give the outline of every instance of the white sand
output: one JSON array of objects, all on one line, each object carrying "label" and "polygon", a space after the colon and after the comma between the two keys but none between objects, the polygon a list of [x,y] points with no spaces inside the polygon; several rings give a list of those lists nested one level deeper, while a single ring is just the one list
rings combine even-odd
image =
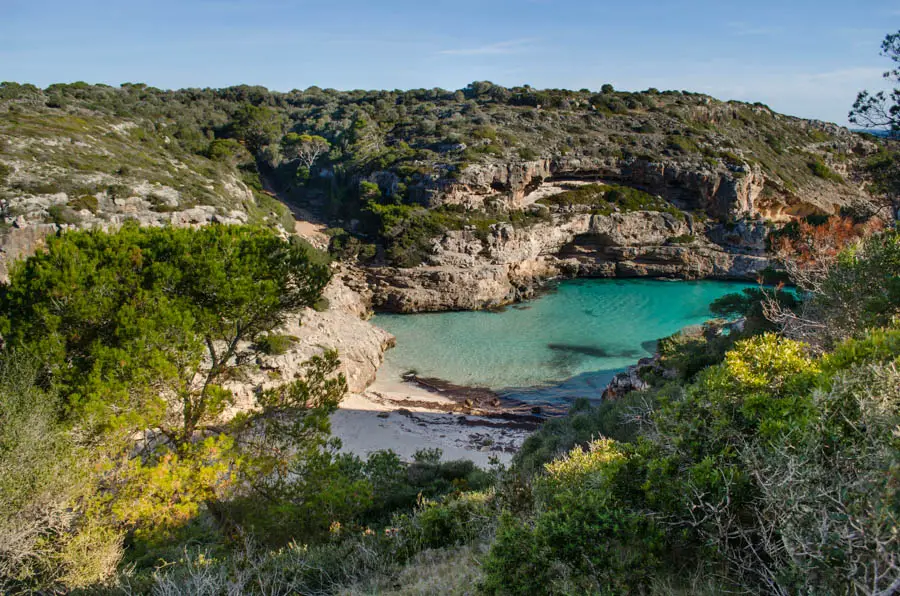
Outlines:
[{"label": "white sand", "polygon": [[[487,466],[491,457],[496,457],[502,462],[508,462],[529,433],[522,429],[492,427],[491,423],[503,423],[488,418],[444,412],[426,407],[409,405],[408,401],[452,404],[450,400],[410,384],[388,380],[377,380],[364,394],[349,394],[342,403],[339,410],[332,415],[332,433],[342,440],[344,450],[364,457],[373,451],[392,449],[404,460],[410,460],[417,450],[428,448],[441,448],[445,460],[470,459],[480,466]],[[461,418],[477,425],[460,424]]]}]

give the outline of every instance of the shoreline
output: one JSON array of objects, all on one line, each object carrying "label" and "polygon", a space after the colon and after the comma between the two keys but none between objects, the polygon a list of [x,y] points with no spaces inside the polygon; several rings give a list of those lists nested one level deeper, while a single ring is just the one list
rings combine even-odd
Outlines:
[{"label": "shoreline", "polygon": [[[500,403],[495,406],[496,394],[483,389],[473,389],[491,402],[486,404],[476,403],[472,398],[472,389],[449,385],[443,390],[402,380],[391,380],[376,377],[376,381],[364,391],[347,395],[331,418],[332,435],[342,440],[342,450],[363,457],[375,451],[391,449],[404,460],[412,460],[416,450],[437,448],[442,450],[444,460],[470,459],[480,467],[488,467],[493,457],[505,464],[509,463],[526,438],[544,422],[544,418],[533,413],[526,404]],[[456,388],[461,393],[454,393],[450,388]]]},{"label": "shoreline", "polygon": [[[344,451],[364,457],[375,451],[391,449],[408,462],[419,449],[441,449],[445,460],[468,459],[483,467],[489,465],[493,457],[507,464],[528,436],[550,418],[565,415],[571,406],[570,402],[549,403],[545,401],[534,403],[484,387],[458,385],[440,378],[421,376],[414,371],[402,372],[393,367],[386,367],[383,359],[376,366],[373,383],[348,395],[332,417],[332,434],[342,440]],[[637,389],[631,373],[644,362],[657,358],[658,339],[641,346],[650,353],[615,374],[596,395],[596,401],[612,397],[627,386]],[[562,280],[549,280],[541,286],[542,294],[553,292]],[[515,304],[500,309],[517,308]]]}]

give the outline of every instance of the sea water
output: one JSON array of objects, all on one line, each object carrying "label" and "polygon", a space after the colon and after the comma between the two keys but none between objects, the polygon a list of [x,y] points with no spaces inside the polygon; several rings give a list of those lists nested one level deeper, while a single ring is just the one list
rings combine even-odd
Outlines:
[{"label": "sea water", "polygon": [[395,380],[411,370],[421,377],[433,377],[461,385],[490,388],[502,395],[531,402],[560,402],[580,397],[597,398],[614,374],[654,352],[656,340],[670,335],[687,326],[700,324],[713,317],[708,307],[716,298],[754,286],[734,282],[584,279],[561,282],[551,291],[536,299],[508,307],[499,312],[485,311],[400,315],[385,314],[374,317],[373,322],[396,336],[396,347],[388,352],[379,377]]}]

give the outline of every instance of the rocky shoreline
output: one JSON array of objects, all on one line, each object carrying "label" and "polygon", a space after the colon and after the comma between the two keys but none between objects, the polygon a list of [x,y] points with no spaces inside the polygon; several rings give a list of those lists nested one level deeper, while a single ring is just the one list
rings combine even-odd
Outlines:
[{"label": "rocky shoreline", "polygon": [[767,226],[762,220],[744,221],[727,226],[696,221],[689,216],[681,218],[665,212],[636,211],[607,215],[568,213],[554,214],[548,221],[527,227],[497,223],[487,237],[472,230],[451,231],[434,242],[428,264],[412,268],[364,267],[372,308],[381,311],[404,313],[485,309],[510,304],[529,297],[548,280],[590,277],[608,278],[649,277],[688,279],[753,280],[772,265],[766,248]]},{"label": "rocky shoreline", "polygon": [[[328,309],[297,312],[279,332],[293,339],[293,345],[281,355],[260,355],[247,375],[229,385],[237,400],[229,415],[255,407],[257,393],[303,374],[302,362],[326,349],[337,349],[350,393],[333,419],[335,432],[348,450],[361,455],[388,447],[409,458],[420,448],[438,447],[450,458],[471,458],[485,465],[492,456],[507,460],[527,436],[549,417],[564,414],[565,408],[532,405],[504,398],[491,391],[412,375],[400,384],[377,379],[385,352],[395,344],[393,336],[367,321],[373,311],[407,313],[498,308],[534,297],[555,280],[577,278],[628,278],[753,280],[773,264],[766,249],[770,223],[763,220],[759,201],[765,182],[751,170],[745,177],[691,178],[668,169],[639,175],[644,187],[660,190],[669,199],[700,212],[628,211],[598,214],[571,206],[549,208],[534,201],[561,191],[567,186],[544,180],[564,173],[593,183],[606,169],[586,170],[574,163],[546,164],[507,174],[467,172],[468,182],[445,189],[442,201],[452,205],[464,188],[482,202],[500,187],[509,207],[534,213],[528,225],[495,224],[488,230],[452,230],[433,240],[426,264],[410,268],[338,264],[325,294]],[[3,266],[36,250],[46,237],[64,228],[51,224],[34,225],[18,220],[0,239],[0,277],[7,273]],[[240,223],[242,218],[227,219],[209,209],[165,214],[141,224],[200,225],[213,222]],[[602,396],[608,400],[643,386],[640,369],[660,364],[651,358],[615,377]],[[298,225],[292,231],[319,246],[324,242],[323,225]],[[699,215],[703,212],[742,218],[725,223]],[[856,198],[829,196],[830,209]],[[95,225],[114,228],[120,222],[116,218]],[[677,197],[671,194],[684,185]]]}]

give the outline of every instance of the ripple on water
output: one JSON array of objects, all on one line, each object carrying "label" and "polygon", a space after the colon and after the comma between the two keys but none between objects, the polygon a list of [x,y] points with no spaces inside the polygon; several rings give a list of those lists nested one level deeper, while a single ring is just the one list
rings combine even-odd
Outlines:
[{"label": "ripple on water", "polygon": [[455,384],[486,387],[508,396],[535,402],[567,400],[582,396],[596,399],[615,373],[653,352],[656,340],[674,333],[685,326],[699,324],[711,317],[708,306],[715,298],[753,286],[749,284],[713,281],[597,280],[573,280],[560,283],[556,290],[537,299],[499,312],[478,311],[405,315],[377,315],[372,321],[397,336],[397,345],[387,355],[379,375],[397,379],[407,370],[416,370],[420,376],[441,378]]}]

